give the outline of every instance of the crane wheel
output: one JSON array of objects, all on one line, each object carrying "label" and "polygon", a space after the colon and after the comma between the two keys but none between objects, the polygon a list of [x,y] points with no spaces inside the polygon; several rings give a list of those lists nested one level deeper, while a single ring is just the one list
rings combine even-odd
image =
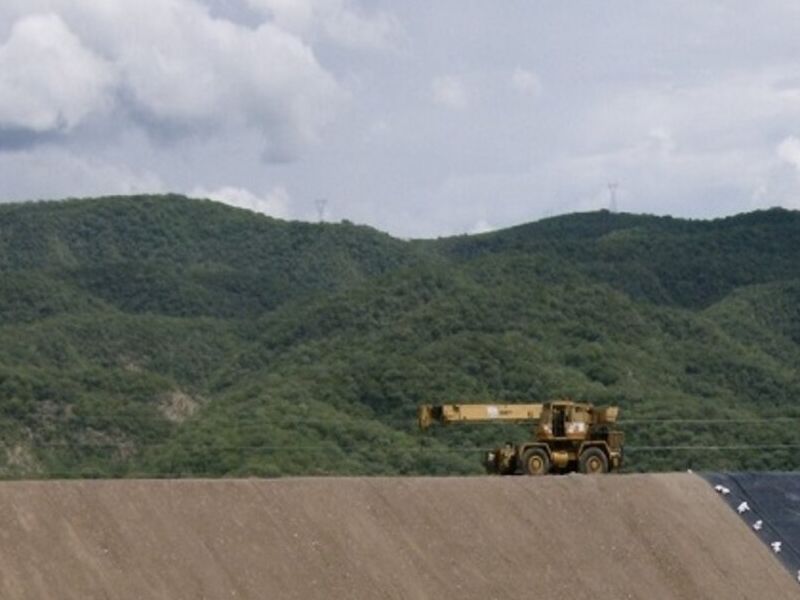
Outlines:
[{"label": "crane wheel", "polygon": [[547,474],[550,470],[550,460],[546,451],[541,448],[528,448],[523,454],[521,461],[522,470],[524,474],[537,476]]},{"label": "crane wheel", "polygon": [[602,474],[608,472],[608,460],[604,452],[600,448],[592,447],[587,449],[580,455],[579,462],[579,471],[584,474]]}]

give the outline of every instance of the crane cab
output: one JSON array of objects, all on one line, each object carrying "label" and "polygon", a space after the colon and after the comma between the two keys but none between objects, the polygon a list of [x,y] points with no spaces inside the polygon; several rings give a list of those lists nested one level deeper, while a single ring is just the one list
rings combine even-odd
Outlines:
[{"label": "crane cab", "polygon": [[531,475],[577,471],[588,474],[599,474],[619,469],[622,464],[622,446],[624,439],[623,432],[612,430],[611,425],[617,421],[618,407],[597,408],[590,404],[574,402],[570,400],[560,400],[543,404],[539,419],[534,426],[534,439],[515,446],[511,451],[508,446],[489,452],[485,457],[485,464],[488,471],[503,474],[521,473]]},{"label": "crane cab", "polygon": [[591,405],[572,402],[564,400],[545,404],[535,432],[538,440],[564,439],[573,440],[582,440],[586,438],[589,432],[592,421],[592,409]]}]

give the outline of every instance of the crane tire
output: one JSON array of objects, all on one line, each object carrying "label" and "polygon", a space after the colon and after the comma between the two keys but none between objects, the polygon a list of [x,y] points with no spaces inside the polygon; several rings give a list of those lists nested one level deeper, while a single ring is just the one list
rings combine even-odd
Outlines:
[{"label": "crane tire", "polygon": [[546,451],[541,448],[535,447],[527,449],[523,454],[521,461],[522,473],[529,475],[537,476],[547,474],[550,470],[550,460]]},{"label": "crane tire", "polygon": [[583,452],[579,458],[579,472],[590,475],[608,473],[608,459],[605,453],[602,449],[595,447],[590,447]]}]

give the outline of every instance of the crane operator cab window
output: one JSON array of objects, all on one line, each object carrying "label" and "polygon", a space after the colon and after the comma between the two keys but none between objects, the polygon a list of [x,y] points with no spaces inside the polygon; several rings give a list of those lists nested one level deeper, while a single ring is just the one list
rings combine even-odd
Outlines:
[{"label": "crane operator cab window", "polygon": [[551,425],[552,436],[555,438],[561,438],[580,439],[586,436],[590,425],[590,415],[584,406],[575,404],[564,404],[553,406],[549,414]]},{"label": "crane operator cab window", "polygon": [[566,407],[562,406],[553,406],[552,423],[554,437],[564,437],[566,434]]}]

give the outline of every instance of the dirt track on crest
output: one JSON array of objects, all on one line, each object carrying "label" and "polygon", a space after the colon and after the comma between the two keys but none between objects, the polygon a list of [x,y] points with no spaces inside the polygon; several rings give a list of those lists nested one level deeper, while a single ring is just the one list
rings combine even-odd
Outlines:
[{"label": "dirt track on crest", "polygon": [[0,598],[7,600],[162,599],[166,600],[383,598],[412,599],[600,599],[709,598],[798,599],[800,587],[705,481],[690,474],[487,478],[337,478],[258,480],[19,482],[0,484]]}]

